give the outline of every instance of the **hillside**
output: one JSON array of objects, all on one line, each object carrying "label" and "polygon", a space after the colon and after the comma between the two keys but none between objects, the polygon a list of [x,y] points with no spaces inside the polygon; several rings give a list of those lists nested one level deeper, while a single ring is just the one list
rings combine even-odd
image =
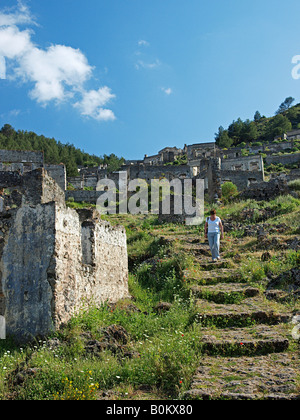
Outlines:
[{"label": "hillside", "polygon": [[124,160],[112,154],[109,156],[104,155],[103,157],[88,154],[82,150],[77,148],[72,144],[63,144],[53,138],[48,138],[42,135],[38,135],[33,132],[22,131],[20,130],[16,131],[13,127],[8,124],[5,124],[0,131],[0,149],[11,150],[24,150],[43,151],[44,155],[45,163],[50,164],[57,164],[64,163],[66,166],[68,176],[74,176],[78,175],[78,166],[92,167],[104,164],[108,165],[108,170],[111,171],[118,170]]},{"label": "hillside", "polygon": [[288,131],[299,128],[300,124],[300,103],[292,107],[284,106],[284,102],[283,102],[276,113],[276,115],[271,117],[262,116],[258,110],[255,114],[253,120],[248,119],[244,121],[240,118],[233,121],[226,130],[221,126],[216,134],[215,138],[218,145],[223,148],[235,147],[253,142],[266,142],[273,141],[276,136],[281,136]]}]

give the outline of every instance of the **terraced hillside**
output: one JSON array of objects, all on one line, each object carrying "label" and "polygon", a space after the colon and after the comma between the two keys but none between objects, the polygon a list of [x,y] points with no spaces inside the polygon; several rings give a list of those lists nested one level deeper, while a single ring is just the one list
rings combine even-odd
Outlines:
[{"label": "terraced hillside", "polygon": [[[190,388],[183,396],[188,399],[296,399],[300,398],[299,377],[300,368],[299,349],[294,338],[296,317],[299,313],[300,283],[299,255],[300,243],[297,229],[292,229],[286,224],[277,224],[270,220],[271,224],[253,224],[249,239],[249,223],[246,230],[239,222],[239,232],[227,233],[227,243],[223,244],[223,259],[217,263],[211,263],[210,258],[209,247],[198,234],[177,232],[175,237],[183,251],[193,256],[193,267],[184,271],[184,278],[194,299],[196,311],[194,321],[200,326],[199,337],[201,344],[201,354],[199,366],[191,382]],[[174,240],[174,235],[169,234],[165,239],[169,241]],[[299,222],[299,213],[295,212],[294,221]]]},{"label": "terraced hillside", "polygon": [[[231,264],[231,259],[224,259],[221,263],[213,264],[204,262],[203,256],[198,263],[203,270],[193,275],[187,271],[186,276],[191,285],[191,290],[196,299],[195,304],[197,308],[196,320],[201,326],[202,357],[200,361],[200,365],[193,378],[190,389],[184,394],[187,399],[298,399],[300,395],[299,383],[300,361],[291,336],[291,323],[299,309],[298,295],[280,290],[278,295],[277,288],[266,291],[264,281],[254,282],[242,273],[239,268],[228,268]],[[283,258],[283,254],[272,250],[274,254],[272,258]],[[205,246],[194,246],[197,254],[201,248],[205,251]],[[248,257],[243,252],[239,255],[241,260]],[[237,241],[236,247],[243,247],[242,241]],[[254,258],[259,259],[259,254],[254,254]]]},{"label": "terraced hillside", "polygon": [[291,400],[300,398],[300,367],[297,317],[300,313],[300,200],[289,196],[266,203],[251,201],[235,203],[219,208],[218,213],[225,223],[225,238],[221,245],[222,259],[217,263],[211,262],[208,244],[204,239],[203,226],[187,227],[175,224],[159,224],[155,216],[109,216],[110,222],[125,225],[128,237],[131,298],[114,305],[107,304],[100,308],[86,308],[63,329],[53,336],[32,344],[21,350],[12,343],[0,343],[0,398],[5,399],[108,399],[112,400],[233,399],[284,399]]}]

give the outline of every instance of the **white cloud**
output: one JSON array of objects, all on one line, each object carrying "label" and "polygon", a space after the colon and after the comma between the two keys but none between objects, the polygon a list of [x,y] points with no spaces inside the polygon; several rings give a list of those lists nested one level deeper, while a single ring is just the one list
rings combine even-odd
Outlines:
[{"label": "white cloud", "polygon": [[93,90],[83,92],[82,96],[82,100],[74,104],[74,107],[80,109],[81,115],[91,117],[97,120],[102,121],[115,120],[116,118],[113,112],[109,109],[102,108],[105,106],[116,96],[111,93],[111,89],[105,86],[101,88],[97,91]]},{"label": "white cloud", "polygon": [[17,6],[9,8],[4,8],[0,13],[0,26],[8,26],[24,24],[35,24],[35,20],[34,18],[30,12],[29,8],[20,0],[17,1]]},{"label": "white cloud", "polygon": [[46,49],[39,48],[32,40],[34,32],[30,29],[19,30],[18,25],[23,24],[30,24],[35,23],[27,7],[20,0],[17,7],[0,12],[0,56],[12,61],[12,73],[6,76],[11,80],[17,80],[33,85],[29,92],[30,98],[45,106],[51,102],[57,103],[68,100],[74,107],[79,109],[82,115],[91,117],[101,121],[112,120],[116,118],[111,110],[102,107],[115,97],[108,87],[87,91],[84,86],[86,82],[92,78],[93,67],[89,64],[85,55],[78,49],[63,45],[52,45]]},{"label": "white cloud", "polygon": [[12,109],[12,110],[5,113],[0,114],[1,118],[5,119],[7,118],[16,117],[20,115],[22,111],[18,109]]},{"label": "white cloud", "polygon": [[147,62],[143,60],[138,60],[136,64],[135,63],[135,68],[138,70],[142,68],[145,69],[151,69],[149,70],[155,69],[161,66],[161,64],[160,60],[156,59],[156,60],[151,62]]},{"label": "white cloud", "polygon": [[45,50],[33,48],[20,58],[18,68],[16,68],[16,73],[19,77],[34,83],[34,88],[30,92],[30,96],[38,102],[45,104],[51,101],[62,101],[71,98],[74,94],[77,86],[82,86],[84,82],[90,78],[92,69],[89,65],[85,56],[78,50],[61,45],[54,45]]},{"label": "white cloud", "polygon": [[5,58],[0,56],[0,79],[6,79],[6,62]]},{"label": "white cloud", "polygon": [[170,88],[161,88],[162,91],[167,95],[171,95],[173,92],[174,91]]},{"label": "white cloud", "polygon": [[30,51],[33,47],[33,43],[31,41],[31,33],[29,30],[21,31],[15,26],[9,27],[0,27],[0,55],[5,57],[9,59],[17,59],[21,57],[26,53]]},{"label": "white cloud", "polygon": [[138,45],[141,46],[145,46],[146,47],[150,46],[150,43],[145,40],[140,40],[139,42],[138,40]]}]

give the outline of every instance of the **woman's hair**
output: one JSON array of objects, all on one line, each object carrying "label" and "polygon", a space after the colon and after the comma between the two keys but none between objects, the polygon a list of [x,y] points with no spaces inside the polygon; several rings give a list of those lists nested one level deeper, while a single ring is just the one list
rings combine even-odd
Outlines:
[{"label": "woman's hair", "polygon": [[216,215],[216,210],[214,209],[213,208],[210,212],[211,215]]}]

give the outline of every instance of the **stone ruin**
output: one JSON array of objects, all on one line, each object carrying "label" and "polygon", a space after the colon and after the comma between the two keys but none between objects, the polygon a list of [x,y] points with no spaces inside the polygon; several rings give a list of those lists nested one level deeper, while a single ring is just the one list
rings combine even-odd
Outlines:
[{"label": "stone ruin", "polygon": [[7,335],[13,335],[18,341],[26,341],[38,336],[44,336],[68,322],[73,315],[84,305],[98,305],[107,301],[113,303],[128,296],[128,265],[126,233],[122,226],[113,227],[108,223],[101,220],[96,211],[90,210],[76,211],[66,207],[64,192],[43,167],[24,173],[8,171],[0,172],[1,203],[0,220],[0,316],[5,318]]}]

